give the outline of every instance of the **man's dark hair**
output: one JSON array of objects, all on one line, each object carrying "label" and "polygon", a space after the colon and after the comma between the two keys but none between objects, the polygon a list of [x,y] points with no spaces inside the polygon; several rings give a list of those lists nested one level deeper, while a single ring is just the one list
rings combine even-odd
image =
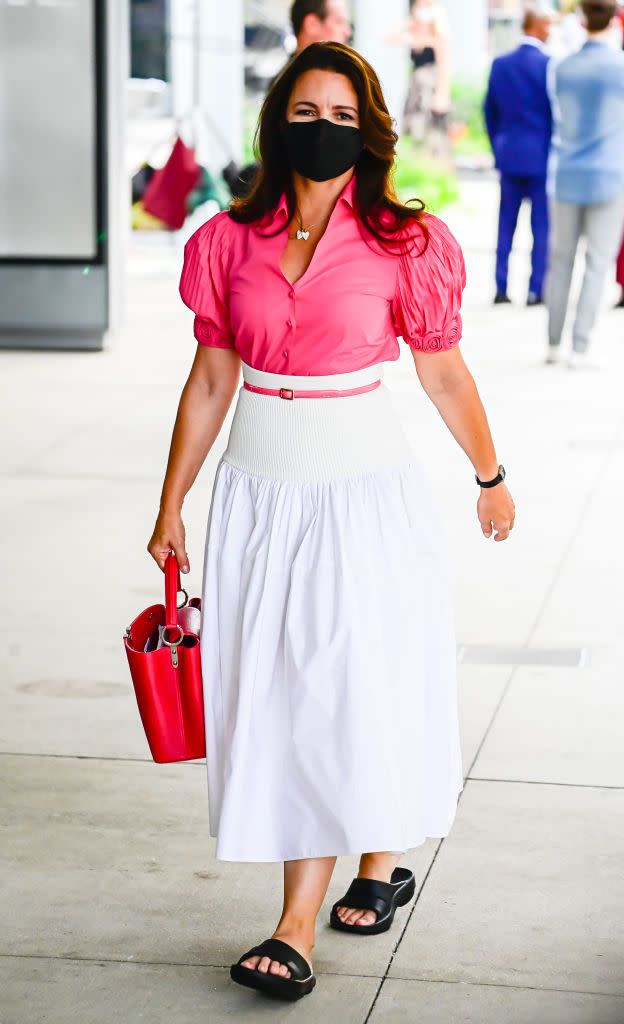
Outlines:
[{"label": "man's dark hair", "polygon": [[617,3],[613,0],[583,0],[581,7],[583,13],[587,24],[587,28],[590,33],[600,32],[606,30],[617,11]]},{"label": "man's dark hair", "polygon": [[290,13],[294,34],[298,36],[302,28],[305,17],[309,14],[314,14],[322,21],[326,19],[328,14],[327,7],[327,0],[294,0]]}]

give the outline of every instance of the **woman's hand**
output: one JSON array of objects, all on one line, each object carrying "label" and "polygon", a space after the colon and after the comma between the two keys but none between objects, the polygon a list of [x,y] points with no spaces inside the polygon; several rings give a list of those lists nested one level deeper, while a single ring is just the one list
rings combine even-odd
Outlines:
[{"label": "woman's hand", "polygon": [[495,530],[494,541],[502,541],[508,538],[515,521],[515,506],[510,493],[505,484],[502,482],[491,488],[481,489],[481,493],[478,501],[477,512],[483,533],[486,538],[490,538]]},{"label": "woman's hand", "polygon": [[191,570],[185,546],[185,527],[180,513],[171,513],[161,510],[158,515],[152,536],[147,546],[147,550],[164,572],[166,558],[172,549],[181,571],[187,573]]},{"label": "woman's hand", "polygon": [[433,94],[431,108],[432,112],[442,115],[444,114],[448,114],[450,109],[450,96],[443,84],[442,86],[437,88]]}]

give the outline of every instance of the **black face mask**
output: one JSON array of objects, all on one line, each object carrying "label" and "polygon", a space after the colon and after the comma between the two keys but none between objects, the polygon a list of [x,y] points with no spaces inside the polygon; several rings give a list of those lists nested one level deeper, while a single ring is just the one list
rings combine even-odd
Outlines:
[{"label": "black face mask", "polygon": [[304,177],[316,181],[324,181],[338,177],[355,165],[364,148],[360,130],[353,126],[336,124],[326,119],[307,121],[287,122],[284,129],[286,146],[290,162],[293,168]]}]

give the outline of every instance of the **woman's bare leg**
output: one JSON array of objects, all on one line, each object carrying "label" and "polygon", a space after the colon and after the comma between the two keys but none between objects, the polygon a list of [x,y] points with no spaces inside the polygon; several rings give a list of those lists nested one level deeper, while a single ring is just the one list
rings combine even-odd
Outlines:
[{"label": "woman's bare leg", "polygon": [[[288,861],[284,863],[284,898],[282,914],[272,937],[278,938],[292,946],[311,964],[311,956],[315,941],[316,920],[327,890],[337,857],[325,857]],[[243,966],[289,978],[292,973],[285,965],[266,957],[253,956],[242,962]]]},{"label": "woman's bare leg", "polygon": [[[388,882],[402,855],[390,852],[369,852],[361,855],[359,868],[358,877],[378,880]],[[373,924],[377,917],[376,912],[364,909],[343,907],[339,906],[336,912],[341,921],[348,924],[365,925]]]}]

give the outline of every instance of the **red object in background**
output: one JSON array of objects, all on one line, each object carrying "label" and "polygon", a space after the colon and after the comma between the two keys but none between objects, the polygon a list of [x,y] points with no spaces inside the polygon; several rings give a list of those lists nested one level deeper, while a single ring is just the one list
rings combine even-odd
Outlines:
[{"label": "red object in background", "polygon": [[[206,757],[199,635],[185,632],[180,623],[189,609],[196,618],[201,611],[201,600],[195,597],[181,608],[177,608],[177,595],[181,589],[178,562],[171,552],[165,563],[165,605],[154,605],[144,610],[125,631],[124,643],[141,718],[154,762],[164,763],[188,760]],[[160,636],[161,647],[157,645]]]},{"label": "red object in background", "polygon": [[624,239],[623,239],[618,258],[617,265],[616,279],[618,283],[624,291]]},{"label": "red object in background", "polygon": [[149,182],[143,196],[142,202],[145,210],[165,223],[170,228],[177,229],[183,226],[187,213],[186,200],[198,182],[202,171],[196,160],[194,150],[177,137],[170,155],[165,165],[154,173]]}]

